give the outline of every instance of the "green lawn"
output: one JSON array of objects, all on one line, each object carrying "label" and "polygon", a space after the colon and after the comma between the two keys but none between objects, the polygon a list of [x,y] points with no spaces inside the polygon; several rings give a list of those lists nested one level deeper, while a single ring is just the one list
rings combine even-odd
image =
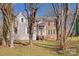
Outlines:
[{"label": "green lawn", "polygon": [[[27,45],[26,44],[26,42],[22,42],[22,43],[24,46],[17,46],[17,44],[14,48],[4,47],[0,48],[0,55],[3,56],[54,56],[61,55],[67,55],[67,54],[67,52],[66,51],[63,53],[61,54],[62,53],[57,53],[56,49],[57,49],[58,42],[57,42],[54,40],[49,40],[47,41],[35,41],[33,42],[33,46],[31,48]],[[68,45],[71,47],[75,47],[75,48],[77,51],[77,55],[79,55],[79,39],[78,41],[79,37],[73,37],[70,44]],[[65,53],[66,53],[66,54],[63,54]],[[25,45],[24,45],[24,44],[25,44]]]},{"label": "green lawn", "polygon": [[[50,50],[50,48],[48,49],[44,47],[44,45],[41,44],[42,43],[46,44],[47,47],[48,47],[48,45],[50,45],[51,43],[50,44],[46,44],[46,43],[48,43],[48,41],[44,41],[43,43],[42,41],[35,41],[33,42],[33,46],[31,48],[28,45],[27,46],[24,45],[24,46],[20,46],[18,47],[17,46],[13,48],[9,48],[9,47],[2,47],[2,48],[0,48],[0,54],[1,56],[5,56],[6,55],[6,56],[52,56],[52,55],[57,55],[57,53],[55,53],[54,51],[53,52]],[[39,44],[38,46],[37,44]],[[23,43],[23,44],[25,44]],[[40,45],[40,46],[39,45]],[[43,47],[42,46],[43,46]]]}]

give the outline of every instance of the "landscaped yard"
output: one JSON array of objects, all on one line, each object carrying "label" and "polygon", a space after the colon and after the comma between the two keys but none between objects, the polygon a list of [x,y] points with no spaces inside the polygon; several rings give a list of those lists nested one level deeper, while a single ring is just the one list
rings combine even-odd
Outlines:
[{"label": "landscaped yard", "polygon": [[[34,41],[34,43],[32,47],[31,48],[27,45],[28,46],[15,46],[14,48],[4,47],[0,48],[0,55],[13,55],[22,56],[20,55],[24,56],[28,55],[26,56],[32,56],[30,55],[35,56],[33,55],[38,56],[45,56],[50,55],[48,56],[56,55],[58,54],[53,51],[53,53],[50,48],[50,47],[47,46],[49,45],[49,46],[53,47],[50,45],[52,42],[50,42],[50,44],[47,42],[49,41],[43,41],[45,42],[39,41]],[[44,47],[46,46],[47,47],[49,47],[47,48]],[[45,43],[43,44],[42,44],[40,43]],[[47,45],[43,45],[45,44],[46,44]],[[37,44],[38,42],[38,46]],[[24,43],[23,42],[23,44],[24,44]],[[42,48],[42,46],[43,46],[43,47]]]},{"label": "landscaped yard", "polygon": [[[6,47],[1,47],[0,50],[0,55],[7,55],[20,56],[49,56],[62,55],[67,55],[67,54],[66,50],[65,53],[59,53],[56,51],[58,43],[59,42],[57,42],[54,40],[49,40],[45,41],[35,41],[33,42],[33,46],[31,48],[27,45],[26,44],[26,42],[22,42],[24,46],[21,46],[16,45],[16,46],[12,48]],[[79,37],[73,37],[70,44],[69,45],[70,47],[74,47],[76,49],[76,53],[78,53],[75,55],[79,55]],[[24,44],[25,44],[25,45],[24,45]]]}]

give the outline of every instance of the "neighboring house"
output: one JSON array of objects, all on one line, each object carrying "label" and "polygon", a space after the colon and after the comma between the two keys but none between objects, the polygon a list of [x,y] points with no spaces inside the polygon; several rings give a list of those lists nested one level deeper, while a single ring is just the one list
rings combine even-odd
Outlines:
[{"label": "neighboring house", "polygon": [[[56,38],[56,33],[54,21],[52,17],[47,17],[46,19],[43,17],[44,18],[40,17],[39,18],[39,22],[35,22],[35,24],[33,32],[33,40],[36,40],[37,38],[37,36],[44,39],[51,39]],[[28,20],[26,16],[21,13],[19,13],[15,18],[15,24],[16,32],[15,37],[16,35],[16,40],[29,40],[28,26]],[[35,19],[38,20],[38,17]],[[37,25],[38,25],[38,26],[37,27]]]},{"label": "neighboring house", "polygon": [[[16,16],[15,20],[15,24],[16,32],[15,36],[17,36],[14,38],[21,40],[29,40],[28,25],[28,21],[27,17],[26,17],[21,13],[20,13]],[[36,38],[34,34],[33,36],[33,40],[36,40]],[[35,33],[36,32],[32,33],[35,34]]]},{"label": "neighboring house", "polygon": [[[50,19],[49,17],[48,20],[45,20],[45,29],[44,30],[46,29],[46,36],[45,36],[47,39],[56,39],[56,27],[55,26],[54,18],[52,18]],[[52,20],[53,19],[53,20]]]},{"label": "neighboring house", "polygon": [[41,19],[41,22],[37,25],[39,26],[38,31],[39,35],[38,33],[39,37],[40,37],[40,36],[44,38],[45,39],[56,39],[56,30],[55,26],[54,21],[55,18],[51,17],[46,17],[45,19],[44,17],[42,21]]}]

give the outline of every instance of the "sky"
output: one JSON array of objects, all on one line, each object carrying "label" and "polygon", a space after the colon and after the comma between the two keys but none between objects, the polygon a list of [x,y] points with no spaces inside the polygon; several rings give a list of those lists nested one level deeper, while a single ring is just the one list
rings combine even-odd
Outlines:
[{"label": "sky", "polygon": [[[22,3],[17,3],[19,4],[15,4],[14,9],[13,7],[14,13],[15,15],[20,12],[24,12],[25,10],[24,4]],[[39,16],[43,16],[45,11],[45,10],[49,8],[49,4],[38,4],[39,6],[38,5],[39,8],[37,14]]]},{"label": "sky", "polygon": [[[50,3],[42,3],[38,4],[38,6],[39,8],[37,14],[39,16],[44,16],[46,12],[46,10],[51,8],[50,4],[51,5]],[[13,4],[13,9],[14,13],[13,11],[14,15],[16,15],[20,12],[24,12],[25,11],[25,7],[23,3],[15,3],[17,4]],[[73,4],[69,4],[70,7],[68,7],[72,10],[74,10],[75,6],[75,4],[71,3]]]},{"label": "sky", "polygon": [[[38,4],[38,9],[39,7],[37,14],[39,16],[44,16],[45,11],[49,8],[51,7],[49,5],[51,4],[45,3],[41,3],[43,4]],[[24,12],[25,10],[24,4],[23,3],[20,3],[16,4],[13,6],[14,14],[15,15],[20,12]]]},{"label": "sky", "polygon": [[[39,8],[37,12],[37,16],[45,16],[47,10],[49,9],[50,11],[51,5],[50,3],[40,3],[39,5],[38,3],[38,8]],[[13,13],[15,16],[19,13],[21,12],[25,13],[25,7],[23,3],[14,3],[16,4],[12,4],[13,12]],[[75,8],[75,4],[69,4],[71,10],[74,10]],[[1,12],[0,13],[0,24],[2,23],[2,19],[1,21],[2,17]]]},{"label": "sky", "polygon": [[[51,6],[50,5],[52,4],[44,3],[40,3],[39,5],[38,3],[39,10],[38,8],[37,15],[38,16],[45,16],[46,11],[49,9],[50,11]],[[21,12],[25,13],[25,7],[23,3],[14,3],[16,4],[12,4],[13,8],[13,13],[15,16],[19,13]],[[74,10],[75,8],[75,4],[71,3],[73,4],[69,4],[69,8],[70,10]],[[2,13],[0,11],[0,25],[2,24],[2,20],[3,16],[2,18]]]}]

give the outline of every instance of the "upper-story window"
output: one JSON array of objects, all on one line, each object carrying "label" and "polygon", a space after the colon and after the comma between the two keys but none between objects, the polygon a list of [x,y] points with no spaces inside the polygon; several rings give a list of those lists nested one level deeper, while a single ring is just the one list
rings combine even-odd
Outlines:
[{"label": "upper-story window", "polygon": [[50,20],[48,23],[48,26],[50,26]]},{"label": "upper-story window", "polygon": [[48,30],[48,35],[50,35],[50,30]]},{"label": "upper-story window", "polygon": [[21,22],[23,22],[23,18],[21,18]]}]

